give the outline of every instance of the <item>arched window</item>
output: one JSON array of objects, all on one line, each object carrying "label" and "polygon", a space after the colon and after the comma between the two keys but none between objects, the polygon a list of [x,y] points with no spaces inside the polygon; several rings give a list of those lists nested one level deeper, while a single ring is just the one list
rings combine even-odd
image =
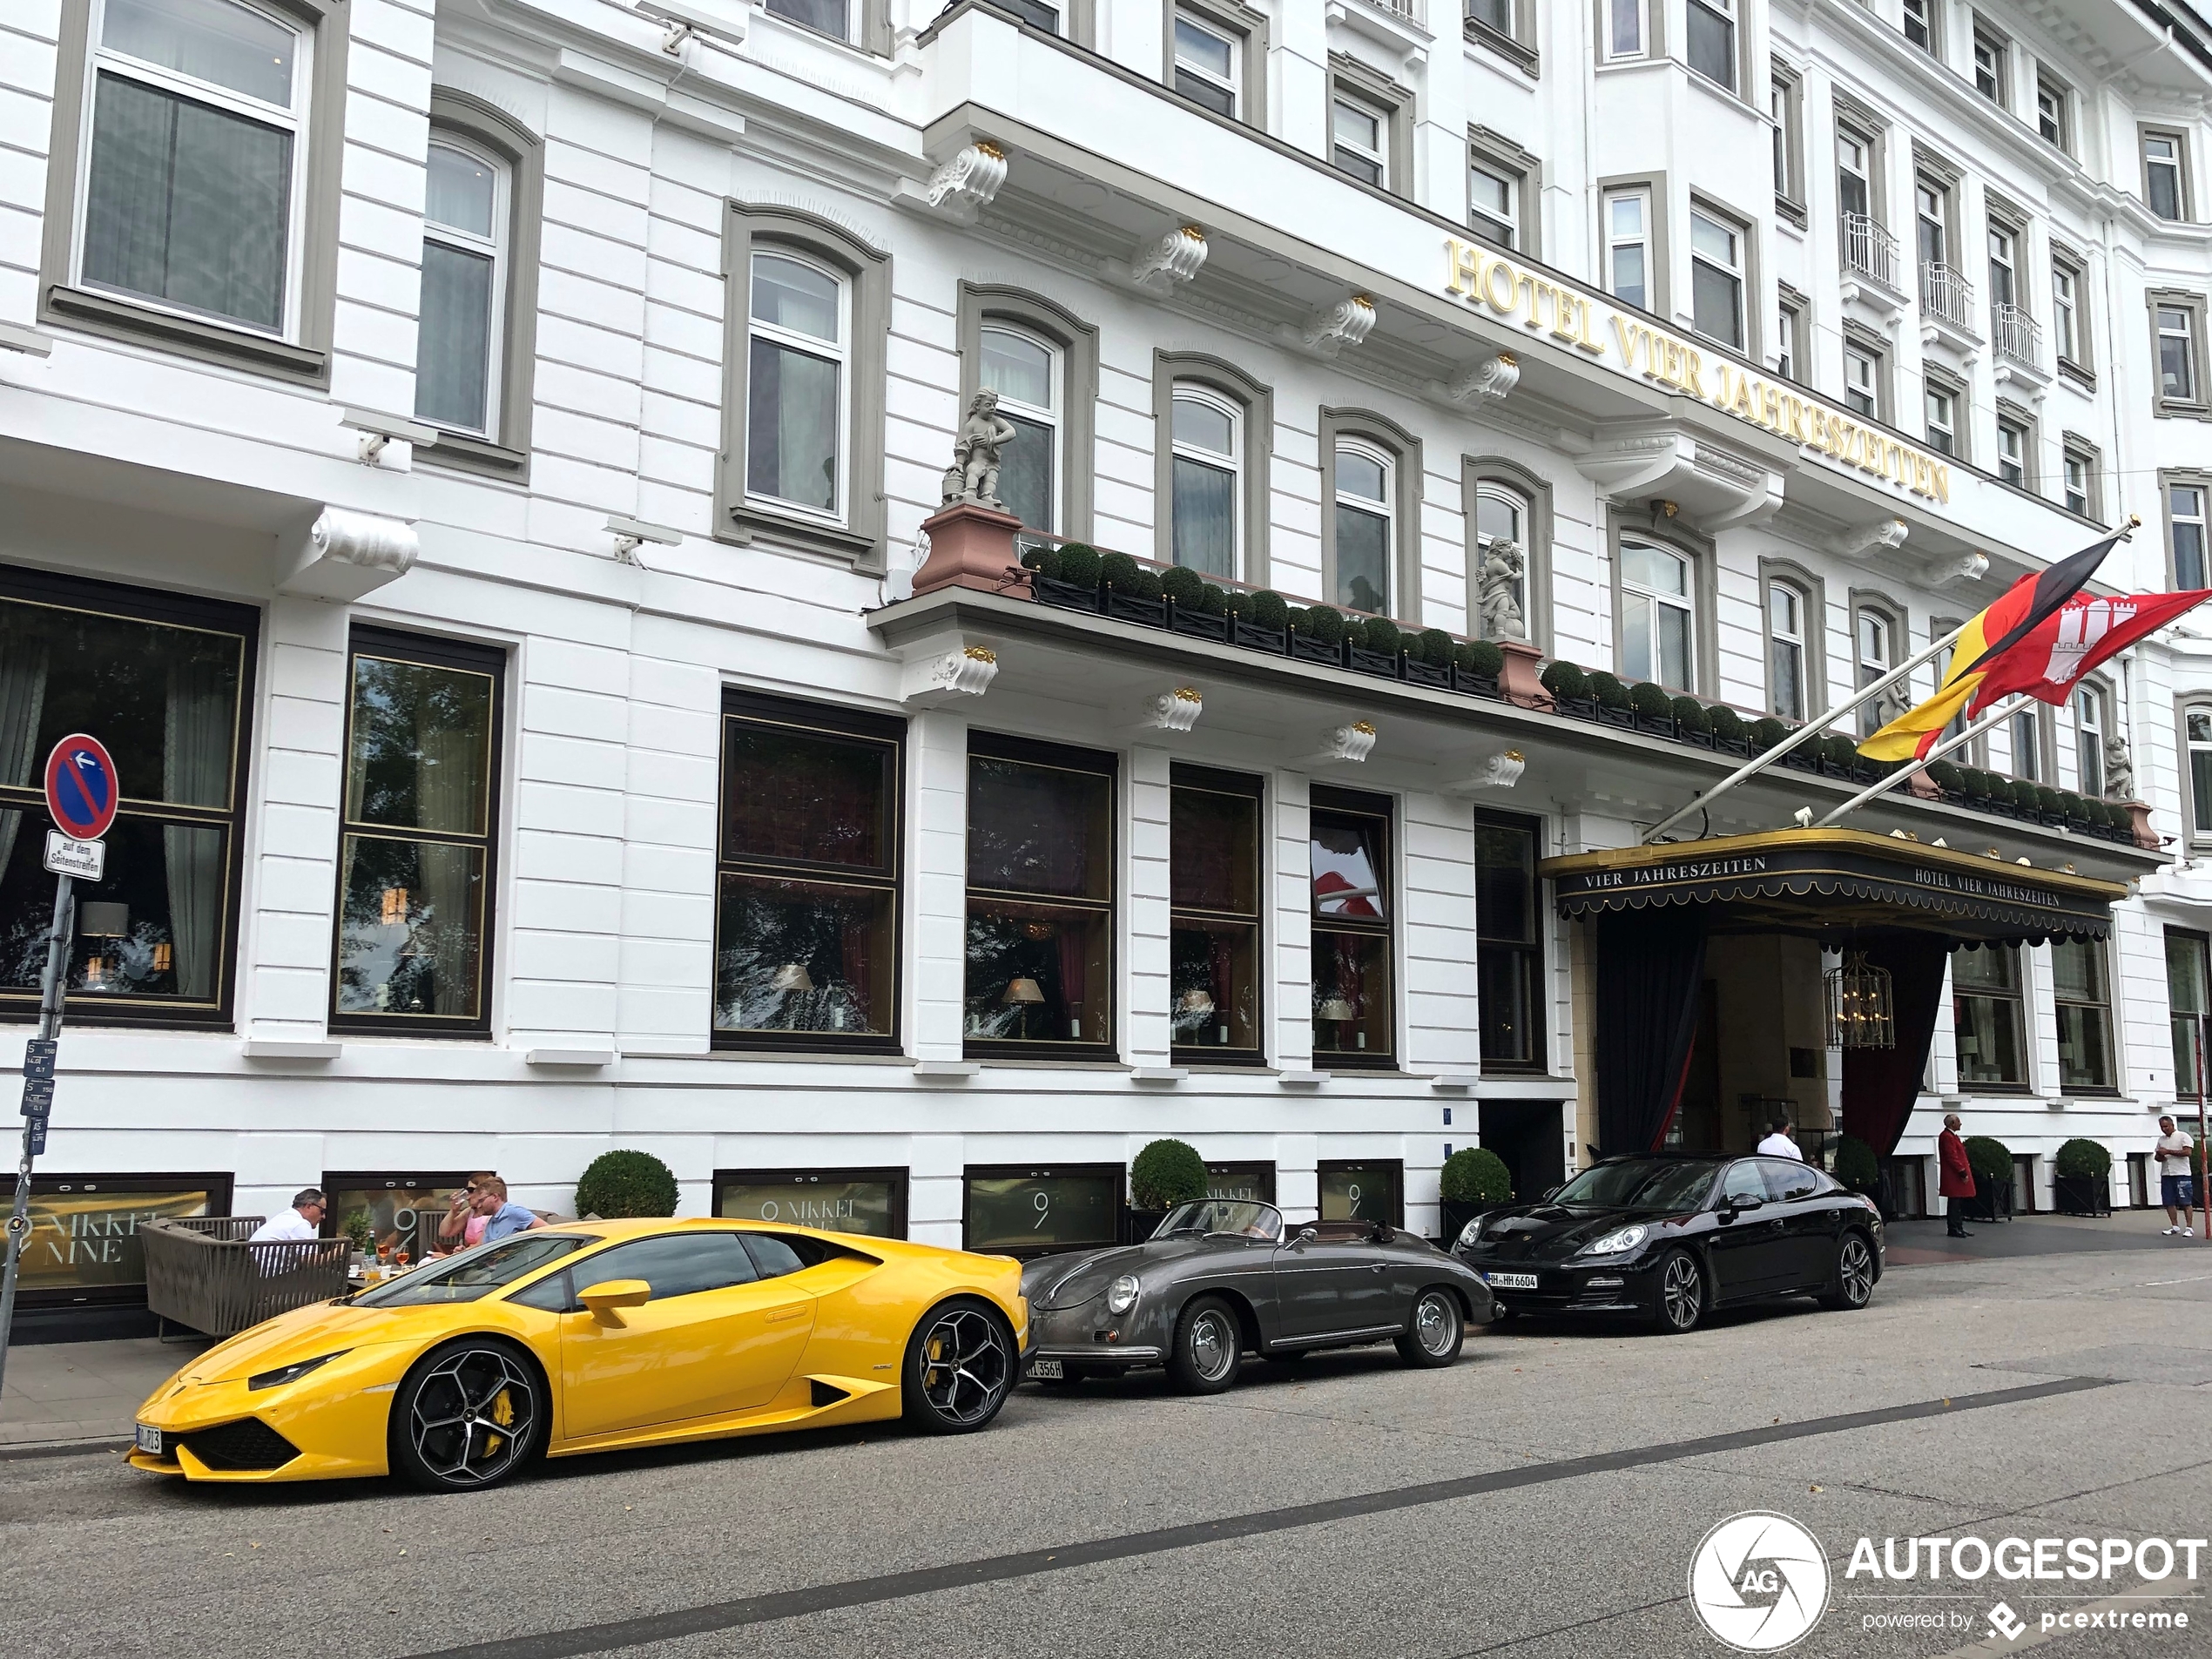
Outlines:
[{"label": "arched window", "polygon": [[1000,415],[1016,429],[1016,439],[1001,451],[999,496],[1008,509],[1031,529],[1056,534],[1062,525],[1055,481],[1059,477],[1064,400],[1062,350],[1036,334],[1001,323],[986,323],[981,330],[979,385],[998,395]]},{"label": "arched window", "polygon": [[1695,685],[1696,593],[1691,560],[1684,554],[1662,544],[1628,537],[1621,544],[1622,673],[1631,681],[1650,681],[1685,691]]},{"label": "arched window", "polygon": [[[1877,608],[1861,607],[1854,621],[1855,685],[1862,690],[1892,671],[1901,659],[1898,626],[1892,617]],[[1871,735],[1891,718],[1892,711],[1910,704],[1902,686],[1861,706],[1857,716],[1861,737]]]},{"label": "arched window", "polygon": [[2093,799],[2101,799],[2105,792],[2104,743],[2111,732],[2109,695],[2101,685],[2091,681],[2078,685],[2073,700],[2076,735],[2077,784],[2080,793]]},{"label": "arched window", "polygon": [[1340,441],[1334,450],[1334,576],[1331,603],[1360,610],[1388,615],[1393,610],[1392,573],[1397,562],[1398,535],[1393,497],[1395,459],[1379,448],[1354,441]]},{"label": "arched window", "polygon": [[1177,383],[1171,398],[1171,547],[1174,563],[1216,577],[1241,580],[1243,570],[1243,410],[1229,398],[1194,384]]},{"label": "arched window", "polygon": [[1770,580],[1766,592],[1770,648],[1770,707],[1776,717],[1798,723],[1808,718],[1807,633],[1809,607],[1804,596],[1793,583]]},{"label": "arched window", "polygon": [[832,268],[779,247],[755,251],[750,265],[746,495],[837,521],[846,516],[845,466],[851,304],[847,280]]},{"label": "arched window", "polygon": [[511,226],[509,169],[489,151],[451,136],[438,135],[428,146],[416,379],[416,415],[442,427],[489,436],[499,430],[507,268]]},{"label": "arched window", "polygon": [[[1522,620],[1521,637],[1533,633],[1528,572],[1534,554],[1528,537],[1531,514],[1527,496],[1502,484],[1486,481],[1477,485],[1474,502],[1475,542],[1478,559],[1483,558],[1496,543],[1510,543],[1521,551],[1521,574],[1510,582],[1514,604]],[[1493,626],[1487,615],[1476,617],[1479,631],[1487,637],[1496,637],[1501,631]],[[1487,586],[1487,570],[1479,570],[1475,589],[1479,604]]]}]

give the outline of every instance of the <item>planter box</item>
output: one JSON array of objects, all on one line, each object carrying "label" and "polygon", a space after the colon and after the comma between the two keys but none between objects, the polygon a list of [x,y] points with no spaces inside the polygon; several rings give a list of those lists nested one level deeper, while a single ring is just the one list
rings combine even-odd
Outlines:
[{"label": "planter box", "polygon": [[1592,720],[1598,718],[1598,710],[1595,699],[1588,698],[1569,698],[1554,696],[1554,707],[1557,711],[1579,718]]},{"label": "planter box", "polygon": [[1633,709],[1611,707],[1602,704],[1595,704],[1595,717],[1600,724],[1628,730],[1634,730],[1637,721]]},{"label": "planter box", "polygon": [[1698,731],[1694,729],[1680,728],[1678,723],[1677,739],[1686,744],[1711,751],[1716,747],[1717,740],[1710,731]]},{"label": "planter box", "polygon": [[1823,758],[1818,764],[1819,773],[1823,776],[1848,782],[1856,781],[1856,768],[1851,765],[1840,765]]},{"label": "planter box", "polygon": [[1167,1213],[1163,1211],[1142,1211],[1131,1208],[1123,1211],[1122,1240],[1124,1244],[1138,1244],[1149,1240]]},{"label": "planter box", "polygon": [[2110,1216],[2110,1179],[2060,1176],[2054,1178],[2054,1198],[2057,1210],[2063,1214],[2092,1217]]},{"label": "planter box", "polygon": [[1501,1204],[1485,1202],[1457,1203],[1444,1200],[1440,1205],[1440,1244],[1447,1252],[1454,1246],[1460,1232],[1470,1220],[1505,1205]]},{"label": "planter box", "polygon": [[1344,645],[1341,640],[1332,642],[1291,632],[1289,637],[1288,655],[1292,660],[1340,667],[1344,665]]},{"label": "planter box", "polygon": [[1211,614],[1197,610],[1188,610],[1178,605],[1171,607],[1170,627],[1177,633],[1217,642],[1227,642],[1231,618],[1224,614]]},{"label": "planter box", "polygon": [[1167,623],[1168,602],[1163,598],[1153,599],[1124,593],[1109,588],[1103,591],[1103,612],[1109,618],[1155,627],[1164,627]]},{"label": "planter box", "polygon": [[1395,679],[1401,678],[1400,668],[1402,658],[1398,653],[1376,652],[1357,645],[1351,645],[1346,648],[1347,664],[1354,671],[1382,678]]},{"label": "planter box", "polygon": [[1749,738],[1740,737],[1735,738],[1716,737],[1713,741],[1717,751],[1741,759],[1749,759],[1751,752]]},{"label": "planter box", "polygon": [[1780,763],[1784,767],[1817,772],[1822,768],[1819,758],[1801,746],[1784,756]]},{"label": "planter box", "polygon": [[[1455,666],[1453,671],[1453,683],[1454,689],[1465,694],[1496,698],[1501,695],[1498,677],[1471,673]],[[1555,699],[1555,707],[1565,712],[1575,712],[1575,709],[1564,702]]]},{"label": "planter box", "polygon": [[1986,1223],[2008,1222],[2012,1217],[2013,1184],[2009,1176],[1994,1184],[1976,1171],[1976,1195],[1968,1204],[1968,1218]]},{"label": "planter box", "polygon": [[1036,600],[1044,604],[1076,610],[1096,613],[1099,608],[1099,592],[1096,587],[1084,586],[1040,575],[1033,575],[1032,584]]},{"label": "planter box", "polygon": [[1404,658],[1403,675],[1406,683],[1447,690],[1452,689],[1454,669],[1449,664],[1440,666],[1409,658]]},{"label": "planter box", "polygon": [[1285,653],[1287,635],[1285,630],[1269,628],[1239,618],[1231,617],[1230,642],[1243,648],[1279,656]]},{"label": "planter box", "polygon": [[1677,722],[1670,716],[1652,716],[1638,713],[1635,717],[1635,729],[1639,732],[1670,739],[1677,737]]}]

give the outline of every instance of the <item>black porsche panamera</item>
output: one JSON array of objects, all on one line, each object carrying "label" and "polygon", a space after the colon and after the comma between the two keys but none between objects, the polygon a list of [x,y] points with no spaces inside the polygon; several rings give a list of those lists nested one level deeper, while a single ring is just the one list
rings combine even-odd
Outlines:
[{"label": "black porsche panamera", "polygon": [[1501,1313],[1563,1313],[1639,1317],[1662,1332],[1688,1332],[1713,1308],[1809,1294],[1832,1309],[1864,1307],[1884,1269],[1884,1231],[1877,1207],[1814,1166],[1783,1158],[1715,1155],[1653,1155],[1602,1160],[1536,1203],[1490,1209],[1467,1224],[1453,1251],[1488,1284]]}]

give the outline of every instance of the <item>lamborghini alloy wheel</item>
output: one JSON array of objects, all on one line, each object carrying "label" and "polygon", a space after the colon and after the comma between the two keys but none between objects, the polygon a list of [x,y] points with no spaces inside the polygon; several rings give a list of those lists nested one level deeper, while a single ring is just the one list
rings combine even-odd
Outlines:
[{"label": "lamborghini alloy wheel", "polygon": [[506,1480],[536,1450],[545,1423],[543,1390],[531,1365],[506,1344],[482,1338],[462,1339],[434,1351],[414,1368],[395,1393],[389,1431],[394,1470],[426,1491],[453,1492],[488,1488]]},{"label": "lamborghini alloy wheel", "polygon": [[909,1341],[902,1378],[906,1396],[904,1409],[909,1421],[933,1433],[970,1433],[987,1425],[999,1412],[1015,1380],[1016,1366],[1013,1337],[1002,1316],[980,1301],[963,1298],[941,1305],[924,1317]]}]

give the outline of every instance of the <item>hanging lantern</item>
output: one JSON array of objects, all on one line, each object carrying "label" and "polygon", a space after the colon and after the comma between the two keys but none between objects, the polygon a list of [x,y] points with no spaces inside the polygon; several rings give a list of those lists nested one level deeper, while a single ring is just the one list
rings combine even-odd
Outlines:
[{"label": "hanging lantern", "polygon": [[1864,952],[1848,952],[1841,966],[1825,974],[1830,1045],[1847,1049],[1889,1049],[1896,1047],[1892,975],[1888,969],[1867,965]]}]

